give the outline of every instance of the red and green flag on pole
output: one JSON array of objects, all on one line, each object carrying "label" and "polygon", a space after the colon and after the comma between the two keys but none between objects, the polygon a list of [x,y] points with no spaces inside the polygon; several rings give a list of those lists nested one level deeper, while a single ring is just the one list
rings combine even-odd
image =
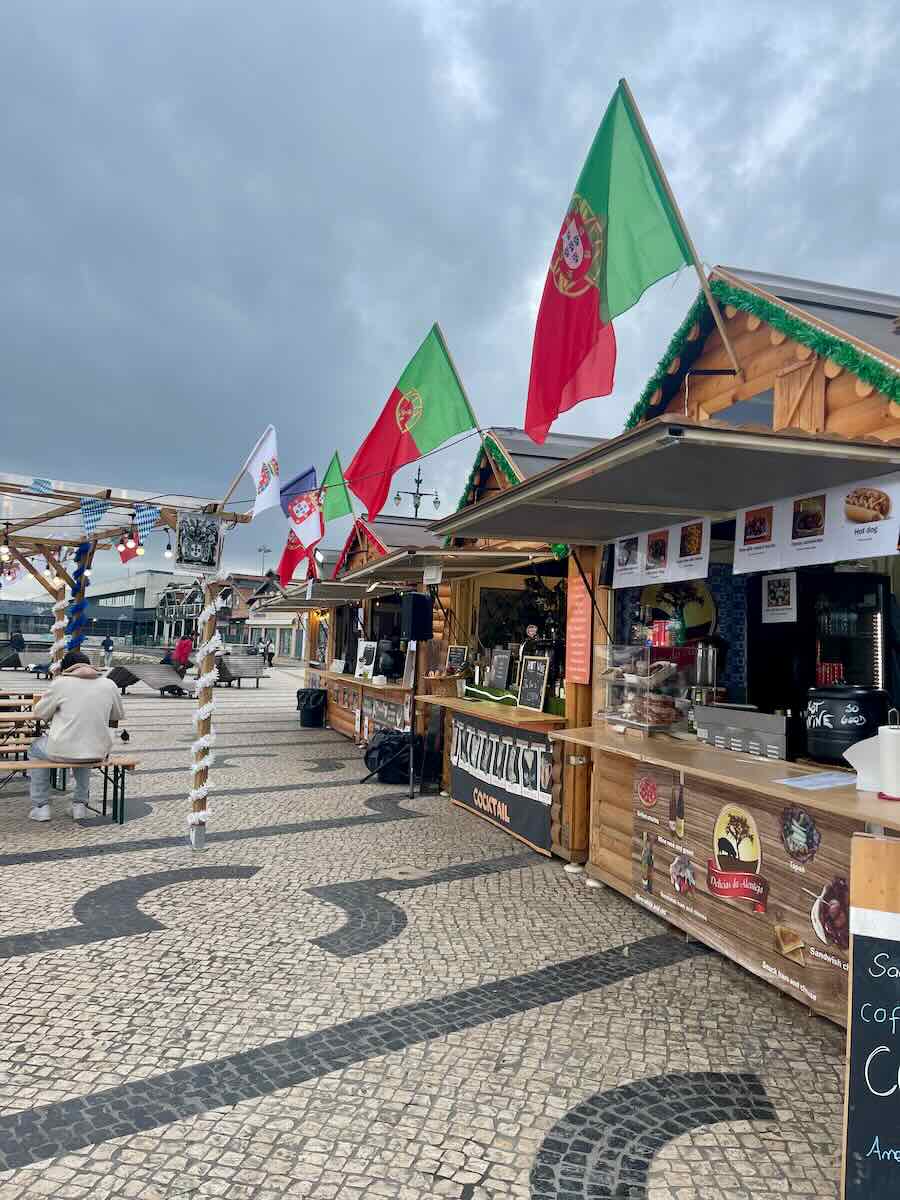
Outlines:
[{"label": "red and green flag on pole", "polygon": [[387,500],[392,478],[397,469],[415,461],[441,445],[455,435],[477,427],[476,419],[451,359],[439,327],[435,324],[403,372],[375,424],[344,473],[348,487],[364,503],[369,519],[378,515]]},{"label": "red and green flag on pole", "polygon": [[557,238],[543,292],[535,330],[525,424],[526,430],[534,441],[542,443],[556,417],[583,400],[612,393],[617,350],[612,321],[635,304],[649,286],[697,258],[627,83],[621,80],[611,100],[580,175]]}]

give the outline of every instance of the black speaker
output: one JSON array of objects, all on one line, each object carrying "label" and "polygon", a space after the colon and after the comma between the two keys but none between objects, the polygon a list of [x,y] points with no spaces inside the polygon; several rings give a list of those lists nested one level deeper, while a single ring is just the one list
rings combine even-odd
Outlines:
[{"label": "black speaker", "polygon": [[427,641],[433,639],[433,599],[430,594],[409,592],[402,595],[401,604],[401,629],[400,636],[402,640]]}]

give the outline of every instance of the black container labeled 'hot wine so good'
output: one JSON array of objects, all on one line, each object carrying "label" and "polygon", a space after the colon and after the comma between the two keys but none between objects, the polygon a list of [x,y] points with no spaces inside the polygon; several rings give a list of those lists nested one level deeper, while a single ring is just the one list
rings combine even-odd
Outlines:
[{"label": "black container labeled 'hot wine so good'", "polygon": [[836,763],[844,762],[843,752],[857,742],[876,735],[880,726],[887,723],[889,700],[886,691],[869,687],[845,685],[809,688],[805,715],[807,752],[813,758]]}]

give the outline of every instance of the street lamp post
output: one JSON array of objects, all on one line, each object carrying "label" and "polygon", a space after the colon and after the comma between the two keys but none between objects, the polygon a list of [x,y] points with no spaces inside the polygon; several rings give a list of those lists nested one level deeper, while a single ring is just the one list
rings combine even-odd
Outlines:
[{"label": "street lamp post", "polygon": [[272,548],[264,544],[257,547],[257,551],[260,555],[260,560],[261,564],[260,569],[260,575],[265,575],[265,559],[268,554],[272,552]]},{"label": "street lamp post", "polygon": [[423,498],[428,497],[433,497],[433,505],[436,511],[440,506],[440,498],[437,491],[422,491],[421,486],[423,479],[421,475],[421,469],[419,466],[414,482],[416,486],[415,491],[402,490],[398,489],[394,497],[394,503],[399,508],[402,495],[408,495],[413,499],[414,517],[418,517],[420,505]]}]

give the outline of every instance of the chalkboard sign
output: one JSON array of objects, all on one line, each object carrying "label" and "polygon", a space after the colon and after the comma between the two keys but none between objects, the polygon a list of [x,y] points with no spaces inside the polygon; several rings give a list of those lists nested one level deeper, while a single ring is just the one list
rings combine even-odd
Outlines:
[{"label": "chalkboard sign", "polygon": [[856,835],[853,839],[851,859],[851,895],[850,916],[852,969],[848,1017],[848,1072],[846,1097],[843,1196],[846,1200],[896,1200],[900,1193],[900,913],[884,909],[899,909],[897,878],[900,873],[900,846],[895,839],[880,839]]},{"label": "chalkboard sign", "polygon": [[491,664],[487,679],[487,686],[496,689],[503,689],[507,687],[512,656],[512,652],[507,649],[497,648],[493,650]]},{"label": "chalkboard sign", "polygon": [[525,707],[542,711],[543,707],[549,669],[549,656],[535,656],[525,655],[522,660],[520,677],[518,703],[520,707]]},{"label": "chalkboard sign", "polygon": [[460,671],[465,666],[468,655],[468,647],[464,645],[450,645],[448,649],[446,666],[446,670]]}]

